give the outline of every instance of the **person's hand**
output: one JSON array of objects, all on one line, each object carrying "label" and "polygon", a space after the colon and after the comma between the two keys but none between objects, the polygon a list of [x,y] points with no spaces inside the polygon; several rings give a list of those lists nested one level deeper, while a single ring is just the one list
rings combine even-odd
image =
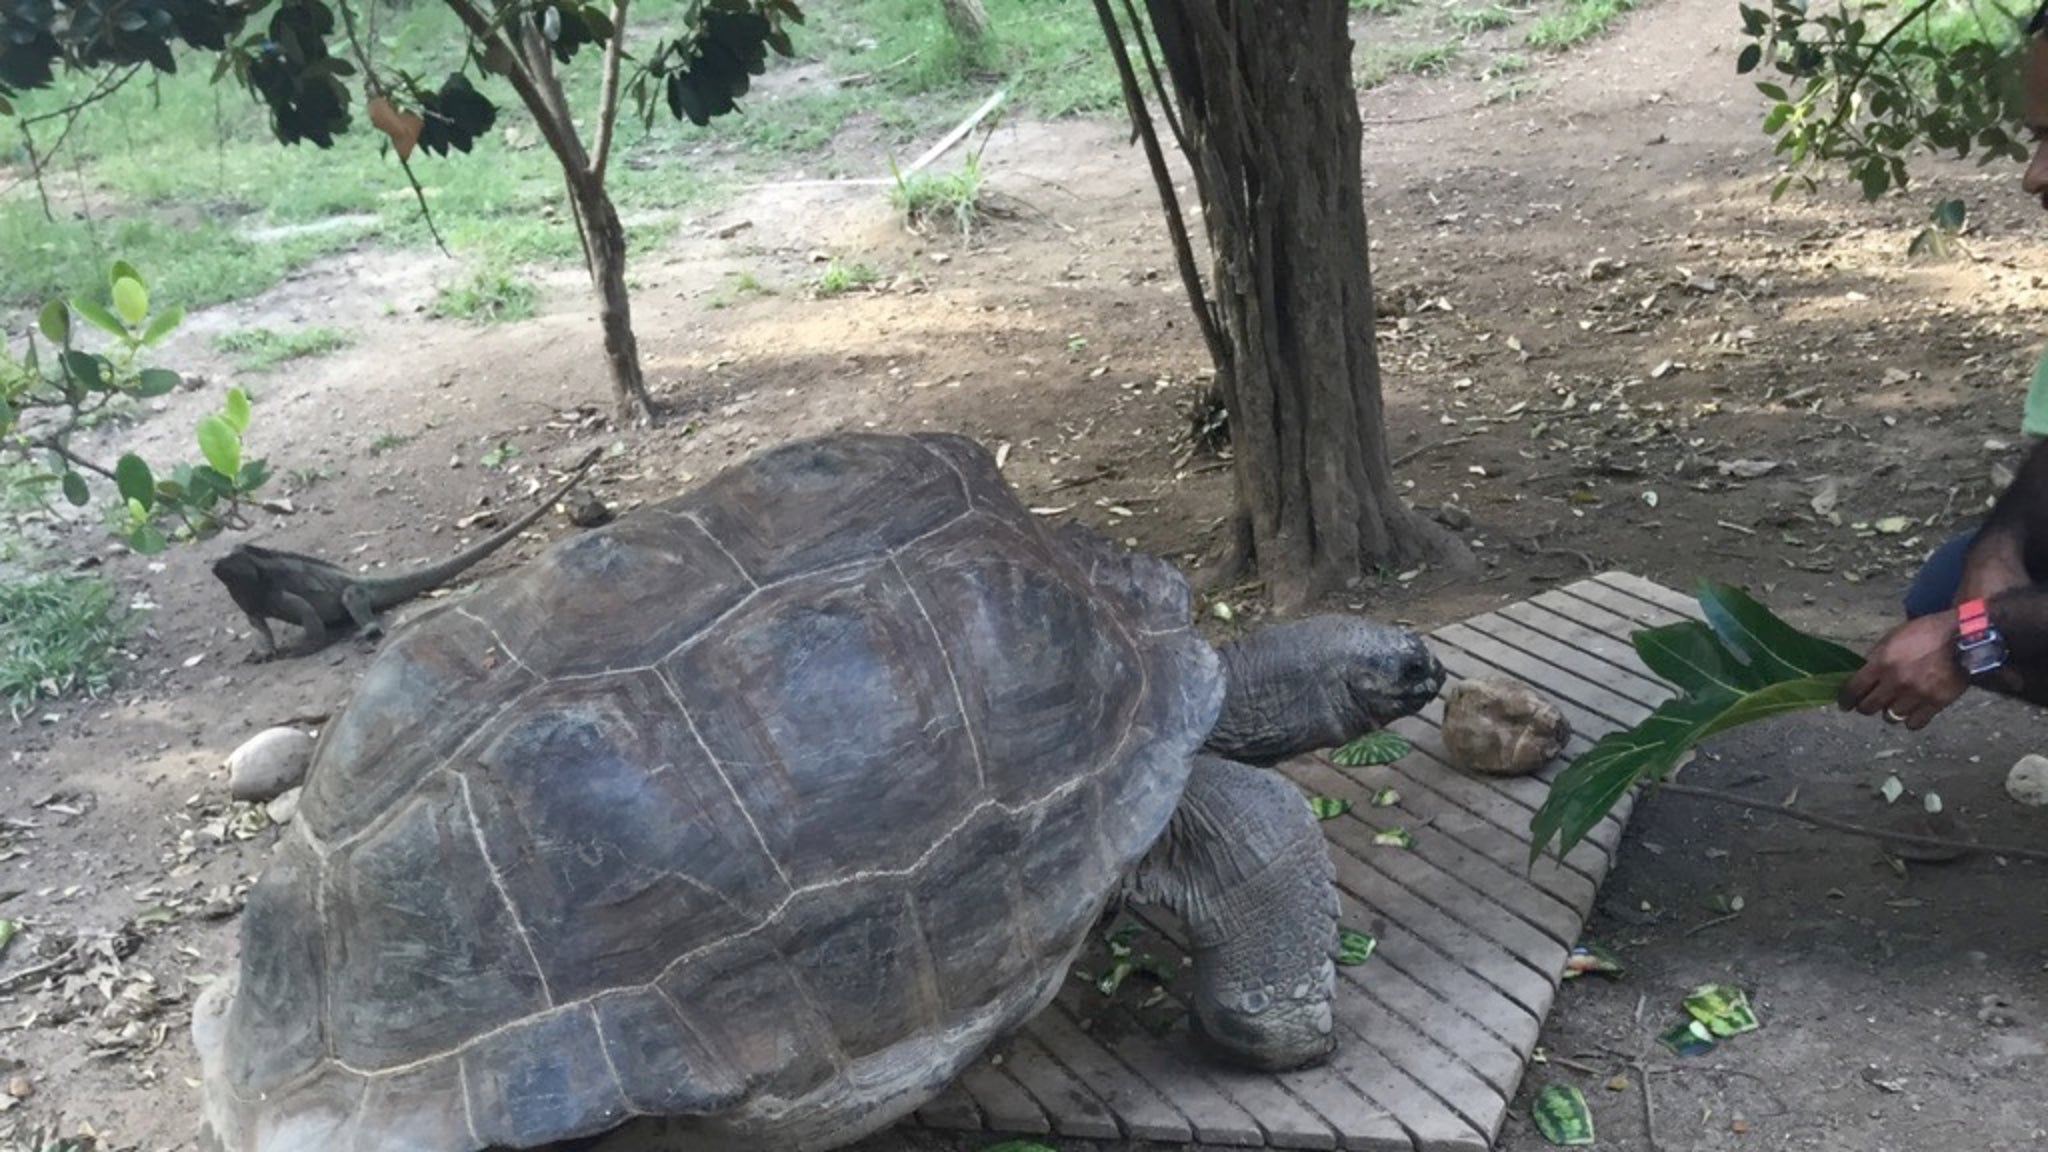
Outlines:
[{"label": "person's hand", "polygon": [[1887,720],[1904,722],[1909,729],[1920,730],[1939,712],[1961,697],[1970,684],[1957,659],[1955,647],[1956,625],[1953,613],[1940,613],[1908,621],[1892,631],[1872,648],[1863,667],[1850,678],[1838,695],[1839,707],[1866,715],[1884,713]]}]

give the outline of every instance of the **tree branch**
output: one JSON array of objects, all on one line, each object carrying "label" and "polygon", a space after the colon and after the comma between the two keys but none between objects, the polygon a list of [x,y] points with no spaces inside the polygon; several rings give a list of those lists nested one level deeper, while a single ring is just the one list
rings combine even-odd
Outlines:
[{"label": "tree branch", "polygon": [[630,0],[614,0],[611,16],[612,34],[605,47],[602,78],[602,93],[598,113],[597,132],[591,152],[589,171],[600,184],[604,181],[610,152],[614,139],[624,38]]},{"label": "tree branch", "polygon": [[1970,842],[1925,835],[1882,830],[1800,811],[1779,804],[1753,799],[1720,790],[1666,781],[1654,786],[1657,790],[1785,817],[1814,826],[1861,837],[1911,846],[1984,853],[2018,859],[2048,861],[2048,849],[2042,849]]},{"label": "tree branch", "polygon": [[579,158],[576,166],[581,167],[581,145],[574,137],[572,126],[557,120],[551,103],[520,53],[507,42],[499,27],[470,0],[445,0],[469,33],[485,46],[487,60],[506,78],[534,118],[538,129],[557,159],[568,167],[573,156]]},{"label": "tree branch", "polygon": [[1134,0],[1124,0],[1124,7],[1138,43],[1140,55],[1154,90],[1161,102],[1161,112],[1183,155],[1191,154],[1191,149],[1179,118],[1168,96],[1161,72],[1152,52],[1147,28],[1136,9]]},{"label": "tree branch", "polygon": [[[1178,269],[1214,365],[1221,374],[1231,360],[1199,272],[1168,167],[1151,120],[1146,98],[1139,86],[1122,33],[1107,0],[1093,0],[1117,69],[1125,101],[1144,151],[1162,203]],[[1159,93],[1162,103],[1168,99],[1163,89]]]}]

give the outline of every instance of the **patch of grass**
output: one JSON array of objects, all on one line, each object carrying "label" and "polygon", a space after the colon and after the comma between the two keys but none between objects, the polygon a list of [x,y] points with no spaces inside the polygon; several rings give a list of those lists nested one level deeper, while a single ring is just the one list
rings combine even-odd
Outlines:
[{"label": "patch of grass", "polygon": [[237,367],[244,371],[262,371],[292,360],[321,355],[348,347],[353,343],[353,335],[340,329],[316,326],[283,331],[266,328],[240,329],[220,334],[212,341],[216,350],[236,356]]},{"label": "patch of grass", "polygon": [[45,575],[0,583],[0,695],[17,718],[38,700],[74,694],[94,695],[108,688],[113,675],[115,652],[125,630],[113,607],[113,590],[105,580],[65,575]]},{"label": "patch of grass", "polygon": [[1453,40],[1395,45],[1375,45],[1368,48],[1355,65],[1354,78],[1359,90],[1374,88],[1398,75],[1419,74],[1438,74],[1447,69],[1459,54],[1459,44]]},{"label": "patch of grass", "polygon": [[814,294],[820,298],[831,297],[866,288],[879,281],[881,277],[877,270],[863,263],[846,264],[834,258],[814,283]]},{"label": "patch of grass", "polygon": [[1452,9],[1447,14],[1447,21],[1462,35],[1470,36],[1477,33],[1506,27],[1514,21],[1515,15],[1501,4],[1491,3],[1482,7]]},{"label": "patch of grass", "polygon": [[1533,22],[1525,36],[1525,43],[1534,48],[1555,50],[1572,47],[1603,33],[1621,16],[1634,7],[1634,0],[1568,0],[1561,10],[1543,15]]},{"label": "patch of grass", "polygon": [[1528,71],[1533,66],[1529,58],[1519,53],[1503,53],[1492,58],[1487,67],[1481,74],[1483,79],[1493,79],[1519,75]]},{"label": "patch of grass", "polygon": [[894,181],[890,193],[891,204],[913,228],[937,222],[948,224],[964,238],[970,237],[980,217],[982,178],[979,152],[969,155],[959,170],[940,173],[920,171],[906,175],[890,165]]},{"label": "patch of grass", "polygon": [[1412,6],[1415,0],[1348,0],[1348,5],[1352,10],[1365,12],[1374,15],[1390,15]]},{"label": "patch of grass", "polygon": [[368,454],[374,457],[403,446],[415,439],[417,435],[390,431],[386,431],[378,434],[368,447]]},{"label": "patch of grass", "polygon": [[434,317],[460,319],[480,324],[503,323],[530,318],[537,310],[540,293],[534,284],[499,266],[488,265],[479,269],[467,279],[439,289],[429,311]]}]

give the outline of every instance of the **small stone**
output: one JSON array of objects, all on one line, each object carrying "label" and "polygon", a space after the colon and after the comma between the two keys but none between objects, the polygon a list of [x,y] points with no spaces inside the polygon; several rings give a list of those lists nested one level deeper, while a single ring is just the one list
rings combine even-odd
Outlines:
[{"label": "small stone", "polygon": [[1442,725],[1443,740],[1454,766],[1468,772],[1499,776],[1523,776],[1541,768],[1559,753],[1570,738],[1570,727],[1560,710],[1521,683],[1500,677],[1462,680],[1448,693]]},{"label": "small stone", "polygon": [[5,1088],[6,1095],[17,1100],[26,1100],[33,1096],[35,1092],[34,1084],[25,1076],[14,1076],[7,1081]]},{"label": "small stone", "polygon": [[251,803],[266,803],[302,783],[311,759],[316,740],[310,735],[296,728],[278,727],[260,732],[231,753],[225,763],[230,775],[230,794],[234,800]]},{"label": "small stone", "polygon": [[1435,520],[1454,531],[1463,531],[1469,528],[1473,521],[1471,513],[1459,504],[1447,501],[1439,507],[1435,514]]},{"label": "small stone", "polygon": [[2031,807],[2040,807],[2048,804],[2048,758],[2038,754],[2028,754],[2014,764],[2008,775],[2005,786],[2009,796],[2020,804]]},{"label": "small stone", "polygon": [[1598,282],[1618,277],[1627,267],[1626,262],[1603,256],[1592,259],[1586,267],[1584,275],[1588,281]]},{"label": "small stone", "polygon": [[567,515],[571,523],[578,527],[596,527],[608,522],[613,517],[610,508],[598,497],[592,493],[584,492],[572,497],[568,500]]},{"label": "small stone", "polygon": [[294,819],[300,803],[303,788],[293,787],[274,798],[266,806],[266,814],[273,824],[280,825],[288,824]]}]

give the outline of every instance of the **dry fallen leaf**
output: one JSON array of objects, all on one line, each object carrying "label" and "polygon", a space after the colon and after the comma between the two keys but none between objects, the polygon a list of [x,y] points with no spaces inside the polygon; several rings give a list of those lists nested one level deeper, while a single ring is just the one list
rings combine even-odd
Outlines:
[{"label": "dry fallen leaf", "polygon": [[372,125],[389,137],[395,146],[401,162],[408,160],[420,137],[425,122],[418,114],[397,109],[386,97],[379,95],[368,101],[367,112]]}]

